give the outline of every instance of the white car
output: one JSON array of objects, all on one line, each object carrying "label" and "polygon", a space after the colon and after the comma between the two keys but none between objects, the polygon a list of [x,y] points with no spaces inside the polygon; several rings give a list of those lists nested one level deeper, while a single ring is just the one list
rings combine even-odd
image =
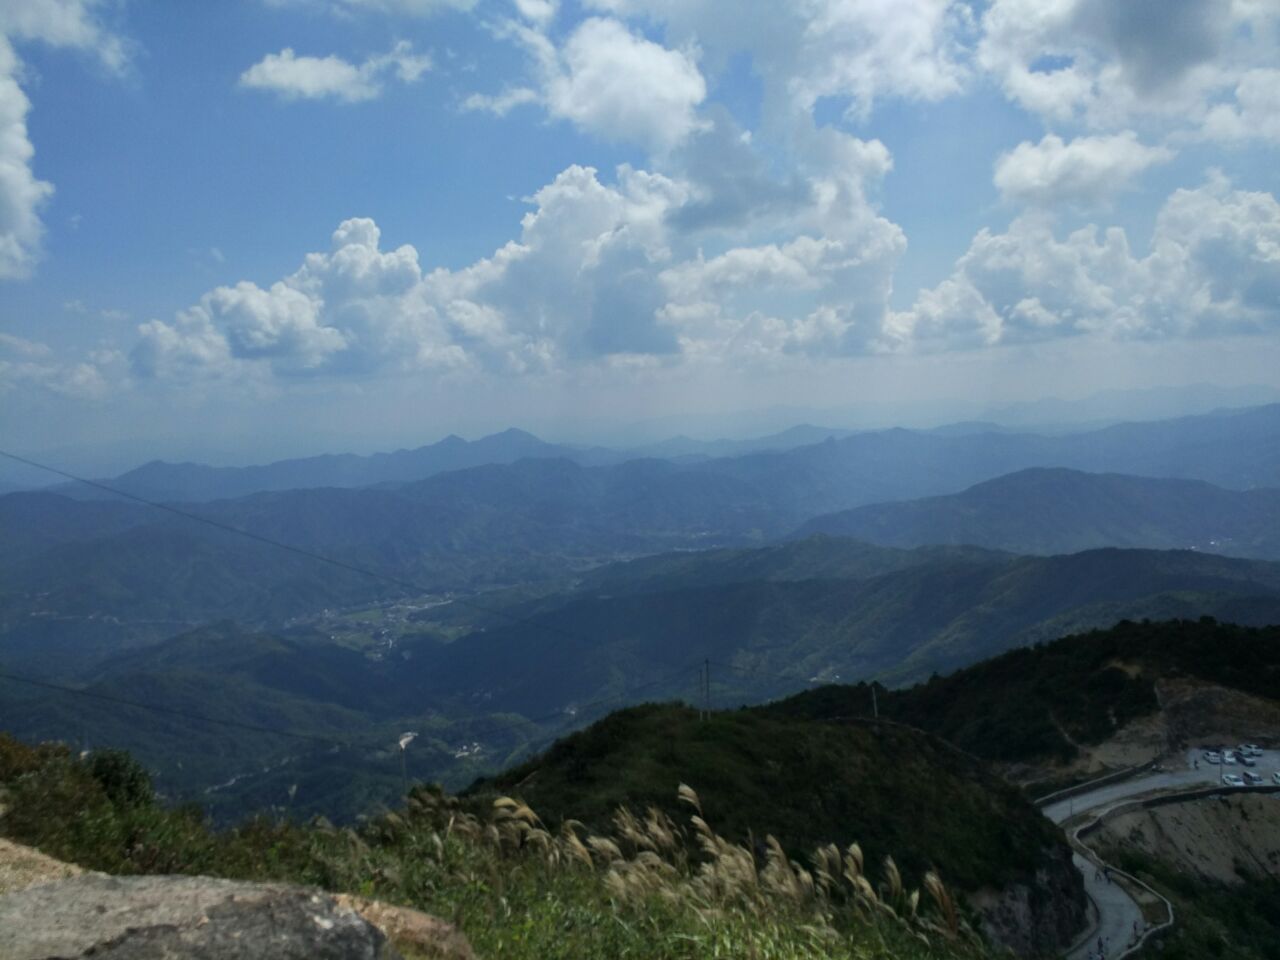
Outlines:
[{"label": "white car", "polygon": [[1278,771],[1273,774],[1273,779],[1276,784],[1280,786],[1280,771]]},{"label": "white car", "polygon": [[1234,774],[1224,774],[1221,779],[1224,785],[1231,787],[1241,787],[1246,786],[1243,779],[1240,775]]},{"label": "white car", "polygon": [[1243,775],[1245,782],[1250,786],[1254,786],[1261,785],[1263,781],[1260,775],[1251,771],[1245,771]]},{"label": "white car", "polygon": [[1204,754],[1204,758],[1207,763],[1216,765],[1222,763],[1222,758],[1220,754],[1210,751],[1206,751]]},{"label": "white car", "polygon": [[1229,765],[1236,765],[1238,761],[1235,755],[1232,752],[1228,751],[1223,753],[1222,758],[1222,763]]},{"label": "white car", "polygon": [[1240,748],[1242,752],[1246,753],[1252,756],[1259,756],[1263,751],[1255,744],[1243,744]]}]

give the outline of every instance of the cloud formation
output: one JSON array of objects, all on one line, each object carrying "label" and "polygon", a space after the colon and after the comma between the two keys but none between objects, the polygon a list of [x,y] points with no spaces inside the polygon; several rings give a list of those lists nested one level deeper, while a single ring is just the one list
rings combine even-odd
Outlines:
[{"label": "cloud formation", "polygon": [[1273,65],[1280,50],[1276,28],[1280,20],[1280,7],[1251,0],[1075,0],[994,0],[982,16],[982,36],[976,52],[979,65],[994,76],[1011,100],[1051,124],[1078,124],[1093,130],[1119,130],[1138,124],[1161,129],[1201,129],[1214,106],[1233,96],[1251,69]]},{"label": "cloud formation", "polygon": [[[293,274],[220,285],[171,317],[142,324],[128,363],[137,378],[310,381],[388,377],[535,376],[576,370],[667,369],[681,365],[768,366],[789,358],[924,353],[1083,338],[1144,341],[1274,332],[1280,324],[1280,208],[1271,194],[1238,189],[1219,175],[1167,198],[1146,252],[1134,252],[1126,230],[1098,219],[1110,201],[1190,140],[1280,142],[1280,72],[1274,68],[1277,7],[1254,0],[992,0],[981,9],[955,0],[746,0],[730,14],[713,0],[583,0],[588,17],[571,23],[555,0],[513,0],[487,33],[523,52],[523,68],[511,87],[464,97],[462,107],[501,116],[528,106],[602,141],[638,147],[632,162],[609,171],[573,162],[526,198],[527,212],[498,249],[457,269],[423,265],[411,244],[386,249],[374,219],[342,221],[325,251],[308,254]],[[994,157],[993,182],[1017,216],[1005,229],[982,229],[942,282],[920,292],[910,310],[890,309],[894,278],[909,239],[877,206],[878,187],[893,168],[893,155],[881,140],[853,135],[887,100],[935,101],[964,93],[987,72],[1007,98],[1053,130]],[[420,78],[430,62],[405,43],[360,62],[280,50],[244,71],[239,84],[287,98],[360,102]],[[33,175],[25,122],[29,104],[0,45],[0,153],[17,159],[0,170],[0,222],[0,269],[26,270],[39,244],[39,207],[53,189]],[[761,87],[759,116],[750,129],[716,86],[744,55]],[[325,0],[329,9],[423,16],[467,0]],[[1064,207],[1100,222],[1065,232],[1057,218]],[[23,370],[50,369],[51,358],[27,356]],[[76,37],[71,25],[40,27],[49,36]]]},{"label": "cloud formation", "polygon": [[804,0],[791,3],[751,0],[736,4],[730,15],[717,0],[588,0],[587,7],[618,16],[641,17],[666,24],[670,39],[678,44],[697,43],[721,63],[738,52],[747,52],[766,87],[767,109],[806,113],[824,96],[848,99],[851,114],[865,118],[879,99],[896,97],[930,102],[961,91],[968,71],[964,45],[971,28],[968,5],[945,0]]},{"label": "cloud formation", "polygon": [[386,14],[399,16],[420,17],[432,16],[447,10],[468,11],[476,5],[477,0],[263,0],[270,7],[310,7],[327,9],[338,15],[346,16],[356,13]]},{"label": "cloud formation", "polygon": [[1106,338],[1152,340],[1280,332],[1280,205],[1271,194],[1234,189],[1221,175],[1214,175],[1201,188],[1177,190],[1165,203],[1156,220],[1150,252],[1144,257],[1134,256],[1124,229],[1087,226],[1059,240],[1048,217],[1033,214],[1017,218],[1003,234],[981,230],[947,281],[921,294],[912,310],[890,318],[889,329],[900,343],[933,350],[967,348],[1090,335]]},{"label": "cloud formation", "polygon": [[91,52],[107,70],[122,71],[128,62],[124,43],[99,24],[94,16],[95,0],[26,0],[22,2],[0,4],[0,280],[24,279],[31,276],[41,255],[44,226],[40,216],[42,208],[55,191],[52,184],[39,178],[33,168],[35,149],[29,137],[26,119],[32,104],[20,84],[22,67],[14,43],[30,42]]},{"label": "cloud formation", "polygon": [[540,103],[551,117],[570,121],[583,130],[608,140],[637,143],[659,152],[669,150],[700,126],[695,112],[707,95],[706,83],[691,52],[668,49],[633,32],[617,20],[594,17],[582,21],[559,47],[543,31],[553,11],[526,2],[519,7],[532,23],[507,22],[502,31],[522,45],[533,64],[534,86],[509,88],[495,95],[473,94],[463,101],[464,108],[486,110],[501,116],[517,105]]},{"label": "cloud formation", "polygon": [[1174,152],[1164,147],[1144,146],[1131,130],[1115,135],[1078,137],[1068,142],[1053,134],[1048,134],[1037,144],[1024,142],[998,159],[995,166],[994,182],[1004,198],[1015,202],[1047,206],[1062,204],[1095,204],[1110,197],[1129,186],[1134,179],[1151,166],[1171,160]]},{"label": "cloud formation", "polygon": [[357,65],[333,55],[323,57],[299,56],[288,46],[277,54],[269,54],[241,74],[238,82],[241,87],[272,92],[286,100],[307,99],[332,99],[345,103],[354,103],[374,99],[383,93],[385,79],[392,77],[405,84],[413,83],[432,67],[428,56],[414,54],[410,42],[401,41],[385,54],[374,56]]},{"label": "cloud formation", "polygon": [[34,150],[27,133],[26,116],[31,104],[17,82],[17,57],[8,41],[0,34],[0,280],[30,277],[39,256],[44,227],[39,215],[40,208],[53,192],[52,184],[38,179],[32,168]]},{"label": "cloud formation", "polygon": [[1203,134],[1208,139],[1237,143],[1258,140],[1280,143],[1280,69],[1252,69],[1241,76],[1234,90],[1234,103],[1220,103],[1210,109],[1204,121]]},{"label": "cloud formation", "polygon": [[0,396],[10,390],[35,386],[64,396],[81,399],[94,399],[108,394],[121,375],[120,354],[107,350],[96,351],[84,361],[63,362],[57,359],[53,350],[46,344],[0,332]]}]

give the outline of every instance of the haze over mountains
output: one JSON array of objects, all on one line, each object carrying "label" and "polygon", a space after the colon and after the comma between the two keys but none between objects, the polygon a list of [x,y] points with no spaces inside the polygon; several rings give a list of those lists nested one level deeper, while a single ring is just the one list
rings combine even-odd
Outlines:
[{"label": "haze over mountains", "polygon": [[[832,438],[839,450],[835,460],[867,487],[875,478],[852,471],[851,462],[895,468],[862,503],[945,492],[1031,466],[1058,466],[1088,471],[1199,479],[1234,488],[1280,485],[1275,434],[1280,418],[1280,403],[1166,420],[1124,423],[1046,435],[981,421],[962,422],[928,430],[890,429],[858,432],[805,424],[751,439],[704,441],[679,436],[642,447],[615,449],[549,443],[516,428],[468,442],[454,435],[421,448],[369,455],[338,454],[280,461],[259,466],[223,467],[154,461],[102,482],[131,495],[167,501],[201,501],[241,497],[251,493],[317,487],[357,487],[414,482],[440,473],[493,464],[511,464],[524,458],[563,458],[588,468],[643,459],[666,459],[719,472],[759,474],[777,457],[795,458],[797,468],[811,462],[820,469],[838,469],[835,463],[816,460],[814,451],[799,453]],[[51,491],[77,497],[102,497],[110,494],[77,484],[57,484]],[[959,470],[958,481],[926,481],[922,473]],[[783,477],[794,464],[784,461],[776,471]],[[915,463],[914,473],[900,466]]]},{"label": "haze over mountains", "polygon": [[[1020,434],[879,431],[784,450],[687,462],[647,459],[589,467],[554,456],[435,473],[412,482],[356,488],[322,487],[263,492],[188,506],[187,510],[215,523],[359,565],[430,591],[469,589],[555,577],[605,560],[675,549],[756,544],[796,531],[832,530],[890,544],[975,543],[1018,552],[1054,553],[1099,546],[1192,547],[1245,556],[1274,557],[1274,494],[1251,488],[1280,483],[1280,405],[1054,437]],[[389,584],[131,502],[78,501],[38,491],[0,496],[0,528],[12,549],[0,563],[0,607],[7,626],[51,608],[62,616],[191,621],[230,616],[256,621],[293,616],[319,605],[341,605],[384,597],[396,590]],[[1024,474],[966,493],[947,521],[936,502],[877,508],[889,520],[813,518],[888,500],[952,493],[1030,464],[1116,469],[1201,480],[1200,484],[1049,473]],[[472,458],[548,447],[522,433],[508,433],[485,445],[445,444]],[[409,469],[393,455],[389,460],[325,459],[321,465],[362,463],[366,480],[389,463]],[[257,482],[264,473],[233,473],[237,484]],[[441,466],[440,451],[415,462]],[[1209,480],[1244,492],[1216,490]]]},{"label": "haze over mountains", "polygon": [[[226,467],[153,461],[102,482],[114,489],[133,496],[166,501],[203,501],[241,497],[252,493],[321,487],[346,488],[403,484],[438,474],[482,465],[509,464],[522,459],[565,459],[584,466],[611,464],[640,459],[700,460],[770,450],[783,450],[849,434],[854,431],[799,425],[775,434],[747,439],[704,441],[682,436],[627,450],[549,443],[527,432],[513,428],[472,441],[453,435],[426,446],[370,455],[336,454],[285,460],[258,466]],[[52,492],[79,498],[111,498],[110,492],[76,483],[60,483],[48,489]]]},{"label": "haze over mountains", "polygon": [[1260,559],[1280,559],[1280,488],[1229,491],[1201,481],[1156,479],[1110,474],[1091,474],[1059,468],[1032,468],[975,485],[958,494],[866,506],[814,518],[800,527],[798,537],[819,533],[852,537],[887,546],[911,547],[929,544],[968,544],[1019,553],[1044,554],[1067,553],[1107,546],[1197,550]]},{"label": "haze over mountains", "polygon": [[[383,727],[443,724],[429,763],[433,775],[457,777],[484,767],[453,756],[469,717],[502,717],[519,731],[498,740],[507,752],[578,723],[582,704],[686,694],[691,656],[716,662],[718,696],[755,702],[818,681],[869,677],[900,683],[963,666],[1013,647],[1124,619],[1212,616],[1245,624],[1280,623],[1280,565],[1259,561],[1279,559],[1280,405],[1052,436],[992,431],[978,423],[931,431],[825,432],[820,442],[729,456],[696,455],[675,444],[676,459],[622,459],[607,451],[568,451],[514,430],[471,444],[455,441],[382,457],[332,457],[235,470],[151,464],[112,482],[150,496],[173,494],[183,517],[132,501],[75,499],[48,490],[0,495],[0,667],[113,695],[137,689],[159,704],[213,716],[221,709],[269,725],[385,737]],[[54,695],[33,699],[29,690],[3,721],[33,734],[50,735],[85,714]],[[219,775],[236,773],[235,751],[213,730],[187,730],[228,762],[209,767]],[[326,479],[336,482],[205,500],[216,491]],[[154,730],[140,737],[101,710],[91,724],[107,724],[143,751]],[[784,445],[816,436],[805,427],[768,442]],[[277,757],[282,743],[267,737],[263,750]]]}]

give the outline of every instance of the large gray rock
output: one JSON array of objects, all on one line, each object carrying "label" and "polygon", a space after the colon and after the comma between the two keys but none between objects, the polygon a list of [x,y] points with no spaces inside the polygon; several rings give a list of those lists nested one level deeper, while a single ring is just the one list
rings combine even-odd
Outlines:
[{"label": "large gray rock", "polygon": [[400,954],[391,946],[385,934],[348,904],[316,891],[287,885],[242,883],[202,877],[117,877],[85,875],[0,896],[0,960],[37,960],[84,957],[137,960],[260,958],[264,960],[399,960]]}]

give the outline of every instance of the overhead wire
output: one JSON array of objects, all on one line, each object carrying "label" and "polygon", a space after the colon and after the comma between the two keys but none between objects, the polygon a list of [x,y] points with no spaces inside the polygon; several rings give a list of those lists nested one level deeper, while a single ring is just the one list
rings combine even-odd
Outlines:
[{"label": "overhead wire", "polygon": [[[199,523],[341,569],[394,585],[417,594],[435,594],[436,589],[285,542],[166,503],[118,489],[100,481],[92,480],[5,450],[0,449],[0,456],[153,508],[181,518]],[[520,617],[497,608],[475,603],[464,598],[451,597],[449,603],[508,621],[510,625],[523,625],[534,624],[541,630],[575,640],[586,638],[530,617]]]},{"label": "overhead wire", "polygon": [[[417,594],[433,594],[433,588],[291,544],[206,516],[117,488],[0,448],[0,455],[14,461],[167,513],[341,569],[394,585]],[[90,690],[62,685],[0,671],[0,678],[97,700],[249,731],[343,747],[356,747],[356,743],[335,738],[278,729],[174,709]],[[522,617],[463,598],[451,597],[450,603],[490,617],[507,620],[509,626],[527,626],[577,642],[589,639],[582,635],[557,627],[533,615]],[[705,661],[700,659],[678,670],[675,674],[578,706],[582,710],[627,697],[641,691],[667,683]],[[546,715],[470,732],[470,736],[486,736],[509,729],[544,723],[565,716],[564,709]],[[460,725],[489,715],[474,714],[461,717],[448,717],[450,724]],[[740,672],[751,672],[746,668],[717,663],[722,668]],[[790,679],[780,674],[769,674],[774,679]]]},{"label": "overhead wire", "polygon": [[[0,448],[0,455],[12,460],[164,512],[351,572],[392,584],[419,594],[434,593],[432,588],[291,544],[162,502],[132,493],[8,451]],[[89,690],[62,685],[0,671],[0,678],[103,701],[250,731],[341,746],[353,746],[351,742],[335,738],[304,734],[182,711]],[[500,609],[454,597],[449,602],[485,615],[507,620],[509,626],[528,626],[578,642],[587,637],[554,626],[532,616],[518,617]],[[618,699],[666,682],[665,678],[580,706],[579,710]],[[531,718],[499,728],[508,729],[532,723],[542,723],[563,715],[563,710],[543,717]],[[487,715],[481,713],[468,716],[449,718],[451,723],[461,724]],[[693,667],[680,668],[682,674]]]},{"label": "overhead wire", "polygon": [[277,729],[224,718],[217,718],[155,704],[150,704],[93,690],[71,687],[0,671],[0,679],[7,680],[118,705],[138,708],[164,714],[260,733],[289,738],[323,743],[329,745],[350,746],[351,744],[334,738]]}]

